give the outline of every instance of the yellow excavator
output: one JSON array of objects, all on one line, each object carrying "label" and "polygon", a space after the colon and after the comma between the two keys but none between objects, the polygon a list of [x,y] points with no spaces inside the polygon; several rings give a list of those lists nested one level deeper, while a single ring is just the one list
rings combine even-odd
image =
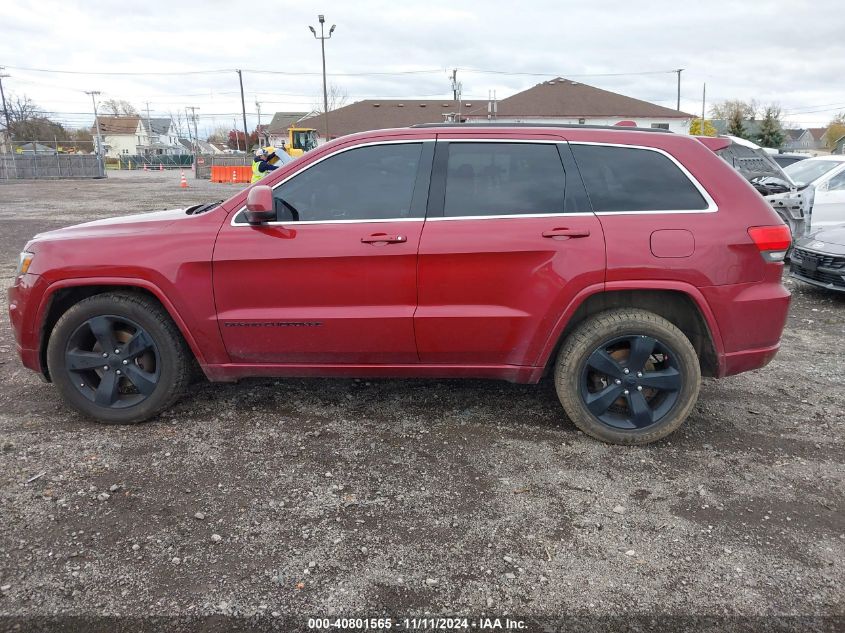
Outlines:
[{"label": "yellow excavator", "polygon": [[317,130],[313,128],[290,127],[288,131],[288,142],[286,143],[285,150],[291,157],[299,157],[304,153],[317,147]]}]

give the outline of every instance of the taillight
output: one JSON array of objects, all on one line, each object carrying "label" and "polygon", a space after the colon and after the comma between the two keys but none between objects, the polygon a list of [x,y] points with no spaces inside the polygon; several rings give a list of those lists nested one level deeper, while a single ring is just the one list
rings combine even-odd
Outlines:
[{"label": "taillight", "polygon": [[757,226],[748,228],[748,233],[763,257],[768,261],[776,262],[783,261],[792,241],[791,231],[786,224],[771,226]]}]

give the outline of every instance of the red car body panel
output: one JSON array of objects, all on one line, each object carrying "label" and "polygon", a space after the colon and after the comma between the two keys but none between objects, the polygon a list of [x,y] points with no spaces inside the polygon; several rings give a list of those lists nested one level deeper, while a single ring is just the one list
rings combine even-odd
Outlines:
[{"label": "red car body panel", "polygon": [[[297,223],[253,227],[231,223],[245,203],[247,188],[208,213],[193,216],[177,211],[100,221],[43,234],[26,247],[36,253],[29,272],[18,277],[9,292],[10,316],[24,366],[43,373],[44,323],[56,292],[74,286],[136,286],[154,294],[172,315],[209,379],[234,380],[248,376],[407,376],[482,377],[532,383],[540,379],[569,320],[586,298],[601,292],[619,290],[670,290],[684,293],[695,304],[710,334],[721,377],[765,365],[777,350],[790,299],[780,280],[782,264],[765,261],[747,233],[748,227],[780,224],[779,218],[753,188],[696,138],[628,130],[514,128],[416,128],[355,134],[326,144],[266,176],[259,184],[272,186],[340,149],[387,141],[482,139],[603,143],[656,148],[675,158],[706,188],[718,211],[689,213],[584,213],[538,217],[472,218],[422,218],[399,222]],[[406,237],[398,243],[360,241],[381,233]],[[578,236],[542,236],[558,228],[576,232]]]},{"label": "red car body panel", "polygon": [[[395,223],[311,224],[257,227],[224,225],[218,237],[214,255],[214,287],[220,327],[232,363],[418,363],[413,321],[416,302],[417,249],[423,225],[422,221]],[[405,238],[401,243],[364,243],[360,240],[380,233]]]},{"label": "red car body panel", "polygon": [[[573,302],[580,288],[603,284],[605,256],[601,224],[595,216],[428,221],[423,232],[419,252],[418,305],[414,321],[420,358],[423,363],[485,363],[524,366],[544,365],[540,354],[551,324]],[[544,238],[543,233],[556,228],[576,229],[588,233],[583,237]]]}]

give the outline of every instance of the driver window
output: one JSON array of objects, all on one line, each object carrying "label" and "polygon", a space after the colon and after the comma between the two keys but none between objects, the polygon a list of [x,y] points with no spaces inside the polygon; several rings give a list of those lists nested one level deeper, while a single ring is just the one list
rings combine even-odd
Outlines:
[{"label": "driver window", "polygon": [[300,173],[274,190],[278,221],[317,221],[393,219],[410,217],[411,202],[422,149],[421,143],[375,145],[353,149],[332,156]]}]

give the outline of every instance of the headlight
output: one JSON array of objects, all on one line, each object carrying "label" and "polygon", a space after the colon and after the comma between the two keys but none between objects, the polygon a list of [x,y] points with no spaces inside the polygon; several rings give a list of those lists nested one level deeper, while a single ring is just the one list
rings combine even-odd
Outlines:
[{"label": "headlight", "polygon": [[16,272],[16,276],[22,275],[26,273],[29,269],[32,261],[34,257],[34,253],[24,251],[20,253],[19,264]]}]

